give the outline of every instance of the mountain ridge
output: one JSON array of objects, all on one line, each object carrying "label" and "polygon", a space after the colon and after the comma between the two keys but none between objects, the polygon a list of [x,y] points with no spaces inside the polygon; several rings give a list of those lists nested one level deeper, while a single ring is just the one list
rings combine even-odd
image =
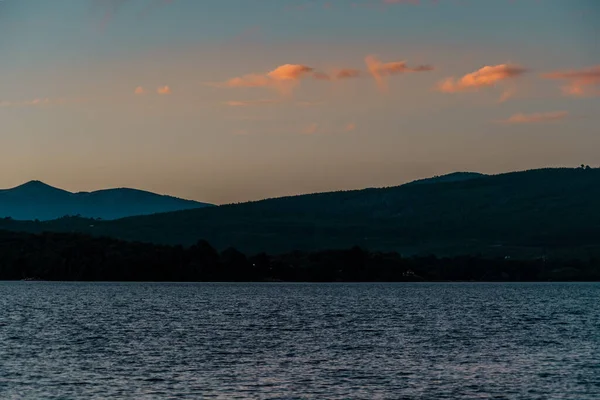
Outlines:
[{"label": "mountain ridge", "polygon": [[86,192],[72,192],[52,186],[38,180],[33,180],[12,188],[0,189],[0,217],[9,217],[16,220],[40,220],[44,221],[56,219],[65,216],[80,216],[88,218],[112,220],[132,216],[191,209],[212,206],[212,204],[193,201],[166,195],[158,194],[143,190],[128,188],[112,188]]},{"label": "mountain ridge", "polygon": [[47,231],[76,232],[134,241],[189,246],[203,238],[221,251],[233,246],[246,253],[282,253],[296,250],[309,251],[324,249],[346,248],[356,245],[376,251],[397,251],[403,254],[480,254],[508,256],[540,257],[548,251],[575,252],[582,257],[600,253],[600,169],[547,168],[447,181],[443,179],[425,184],[407,184],[391,187],[310,194],[151,215],[130,217],[109,221],[92,222],[84,219],[71,218],[37,223],[0,220],[0,229],[40,232]]}]

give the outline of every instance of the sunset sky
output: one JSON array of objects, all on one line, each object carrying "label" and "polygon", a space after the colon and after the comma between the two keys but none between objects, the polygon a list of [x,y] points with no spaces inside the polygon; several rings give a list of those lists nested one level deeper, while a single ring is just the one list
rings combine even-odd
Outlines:
[{"label": "sunset sky", "polygon": [[35,179],[73,191],[128,186],[217,204],[312,192],[397,185],[411,180],[456,171],[494,173],[550,166],[598,165],[600,161],[600,0],[56,0],[3,0],[0,9],[0,189]]}]

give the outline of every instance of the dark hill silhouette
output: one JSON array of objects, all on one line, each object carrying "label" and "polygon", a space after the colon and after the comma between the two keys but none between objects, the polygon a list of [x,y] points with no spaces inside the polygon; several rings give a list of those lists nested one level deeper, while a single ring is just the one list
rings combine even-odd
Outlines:
[{"label": "dark hill silhouette", "polygon": [[96,223],[76,218],[41,223],[1,221],[0,228],[33,232],[50,231],[73,231],[153,243],[191,245],[200,239],[205,239],[220,250],[233,246],[246,253],[266,252],[275,253],[296,250],[314,250],[330,248],[345,248],[356,245],[373,250],[398,251],[404,254],[430,252],[438,254],[484,254],[505,256],[541,257],[548,251],[574,252],[585,257],[597,250],[600,243],[600,169],[565,169],[534,170],[496,175],[473,176],[469,179],[434,180],[426,184],[408,184],[395,187],[305,195],[123,219]]},{"label": "dark hill silhouette", "polygon": [[159,195],[149,192],[126,188],[102,190],[98,191],[73,193],[53,187],[39,181],[32,181],[11,189],[0,190],[0,217],[10,217],[16,220],[51,220],[66,216],[80,216],[90,218],[99,218],[108,220],[137,215],[143,215],[204,207],[208,204]]},{"label": "dark hill silhouette", "polygon": [[409,183],[407,185],[436,183],[449,182],[455,182],[464,181],[481,177],[485,177],[486,175],[480,173],[470,172],[455,172],[450,174],[417,180]]}]

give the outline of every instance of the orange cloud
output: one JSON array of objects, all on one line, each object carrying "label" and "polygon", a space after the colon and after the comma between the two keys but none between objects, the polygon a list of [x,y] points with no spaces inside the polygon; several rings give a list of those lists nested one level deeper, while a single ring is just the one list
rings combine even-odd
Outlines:
[{"label": "orange cloud", "polygon": [[[438,84],[438,90],[444,93],[453,93],[472,90],[477,90],[481,88],[494,86],[503,81],[517,77],[528,71],[520,66],[505,64],[492,66],[486,66],[474,72],[467,74],[457,81],[453,78],[448,78]],[[507,96],[503,94],[503,99]]]},{"label": "orange cloud", "polygon": [[171,88],[167,85],[156,88],[158,89],[157,90],[157,93],[161,95],[168,95],[172,94]]},{"label": "orange cloud", "polygon": [[334,75],[335,79],[345,79],[356,78],[360,76],[361,75],[361,71],[354,69],[345,68],[343,69],[339,69],[334,71]]},{"label": "orange cloud", "polygon": [[567,82],[567,85],[563,86],[562,89],[564,94],[574,96],[599,95],[600,91],[595,87],[600,86],[600,65],[578,70],[557,71],[544,74],[542,76],[543,78],[555,80],[562,80]]},{"label": "orange cloud", "polygon": [[141,86],[135,87],[134,94],[138,95],[142,95],[146,93],[145,89]]},{"label": "orange cloud", "polygon": [[356,124],[354,123],[348,123],[345,127],[344,131],[349,132],[354,131],[356,128]]},{"label": "orange cloud", "polygon": [[519,113],[513,115],[507,119],[499,122],[510,124],[522,124],[535,123],[552,122],[556,122],[564,119],[568,117],[570,114],[566,111],[557,111],[553,112],[537,113],[527,114]]},{"label": "orange cloud", "polygon": [[269,78],[263,75],[248,74],[241,77],[232,78],[225,83],[225,86],[234,88],[241,87],[263,87],[270,86],[274,83]]},{"label": "orange cloud", "polygon": [[307,134],[313,134],[317,133],[319,126],[318,124],[314,123],[309,125],[302,130],[302,133]]},{"label": "orange cloud", "polygon": [[376,81],[379,88],[383,91],[387,90],[387,86],[385,81],[385,77],[409,72],[423,72],[432,71],[434,67],[427,65],[422,65],[415,67],[408,67],[405,61],[382,63],[375,55],[370,55],[365,58],[365,62],[370,73]]},{"label": "orange cloud", "polygon": [[289,93],[298,83],[304,76],[313,71],[313,68],[304,65],[296,64],[284,64],[265,74],[249,74],[239,77],[232,78],[225,82],[222,86],[233,88],[248,87],[246,88],[259,87],[268,87],[275,88],[285,93]]},{"label": "orange cloud", "polygon": [[304,65],[292,64],[285,64],[268,73],[266,76],[277,81],[297,81],[305,74],[313,71],[313,68]]},{"label": "orange cloud", "polygon": [[238,77],[231,78],[223,83],[217,83],[212,85],[231,88],[255,88],[262,87],[273,88],[285,94],[289,94],[299,83],[304,78],[310,76],[316,80],[326,81],[347,79],[360,77],[361,73],[360,69],[344,68],[334,69],[331,73],[317,72],[314,68],[300,64],[284,64],[265,74],[248,74]]}]

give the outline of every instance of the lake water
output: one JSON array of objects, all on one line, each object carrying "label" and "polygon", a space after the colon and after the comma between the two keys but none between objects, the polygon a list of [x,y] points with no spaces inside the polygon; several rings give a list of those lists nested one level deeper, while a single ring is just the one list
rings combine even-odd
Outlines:
[{"label": "lake water", "polygon": [[205,284],[0,282],[0,399],[113,399],[126,398],[305,399],[600,399],[600,284],[252,284]]}]

